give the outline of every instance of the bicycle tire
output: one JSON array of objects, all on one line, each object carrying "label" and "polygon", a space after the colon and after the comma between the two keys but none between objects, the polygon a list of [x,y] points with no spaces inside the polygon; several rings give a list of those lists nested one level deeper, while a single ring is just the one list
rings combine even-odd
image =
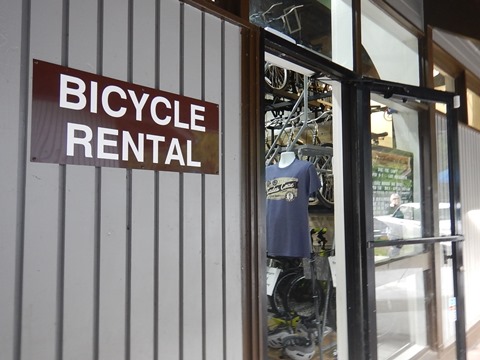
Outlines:
[{"label": "bicycle tire", "polygon": [[281,275],[277,281],[273,290],[272,295],[268,296],[269,303],[270,305],[271,311],[279,315],[284,314],[286,311],[284,301],[285,293],[289,286],[291,281],[295,279],[298,276],[299,270],[295,269],[291,269],[286,271]]},{"label": "bicycle tire", "polygon": [[[315,162],[315,167],[321,183],[321,186],[317,192],[317,197],[324,208],[333,209],[334,205],[334,178],[332,164],[333,155],[324,155],[318,157]],[[325,143],[320,146],[331,148],[333,148],[332,144],[328,143]]]},{"label": "bicycle tire", "polygon": [[[295,277],[290,283],[288,288],[284,295],[284,301],[285,311],[304,317],[315,316],[315,302],[312,290],[312,279],[308,279],[302,274]],[[324,296],[321,289],[321,283],[316,279],[318,301],[319,311],[324,300]]]},{"label": "bicycle tire", "polygon": [[278,90],[282,90],[286,88],[288,79],[288,70],[270,63],[265,63],[265,82],[271,89]]}]

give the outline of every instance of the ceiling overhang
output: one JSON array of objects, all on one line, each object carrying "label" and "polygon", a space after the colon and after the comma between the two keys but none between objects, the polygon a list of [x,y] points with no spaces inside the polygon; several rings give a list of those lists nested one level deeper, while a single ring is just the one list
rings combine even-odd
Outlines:
[{"label": "ceiling overhang", "polygon": [[433,28],[437,28],[473,39],[480,41],[480,28],[478,25],[478,16],[480,13],[480,0],[424,0],[424,11],[425,23]]}]

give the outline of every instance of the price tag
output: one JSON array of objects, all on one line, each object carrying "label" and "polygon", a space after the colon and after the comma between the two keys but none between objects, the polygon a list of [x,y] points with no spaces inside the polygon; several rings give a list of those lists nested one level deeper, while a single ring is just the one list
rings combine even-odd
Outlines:
[{"label": "price tag", "polygon": [[335,256],[332,256],[328,258],[329,262],[332,279],[333,286],[336,287],[336,260]]},{"label": "price tag", "polygon": [[455,322],[457,319],[456,299],[456,298],[457,297],[450,297],[448,300],[449,319],[450,319],[451,322]]},{"label": "price tag", "polygon": [[267,274],[266,278],[267,288],[267,296],[271,296],[279,275],[281,271],[281,269],[272,267],[267,267]]}]

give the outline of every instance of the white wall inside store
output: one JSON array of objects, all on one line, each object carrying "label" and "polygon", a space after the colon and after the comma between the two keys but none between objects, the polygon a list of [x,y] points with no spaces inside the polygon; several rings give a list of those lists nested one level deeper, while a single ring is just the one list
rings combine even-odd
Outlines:
[{"label": "white wall inside store", "polygon": [[417,37],[410,33],[388,16],[374,4],[370,1],[362,0],[361,4],[362,10],[362,17],[361,21],[362,25],[362,44],[370,57],[380,77],[380,79],[413,85],[419,85],[419,65],[418,42]]}]

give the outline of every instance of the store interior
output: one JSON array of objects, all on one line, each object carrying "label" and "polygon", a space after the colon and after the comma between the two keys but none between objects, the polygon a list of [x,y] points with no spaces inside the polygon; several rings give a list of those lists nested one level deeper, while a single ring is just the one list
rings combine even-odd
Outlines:
[{"label": "store interior", "polygon": [[[296,71],[269,61],[269,55],[265,64],[265,151],[267,206],[267,267],[268,349],[269,359],[336,359],[337,355],[334,209],[333,136],[334,113],[332,97],[332,81],[327,75]],[[409,216],[413,225],[418,210],[412,207],[420,198],[418,111],[407,106],[402,102],[372,94],[370,105],[372,160],[372,203],[374,231],[371,241],[394,240],[393,225],[386,226],[389,220],[397,220],[390,211],[392,197],[397,196],[405,217]],[[380,359],[395,359],[415,353],[427,346],[427,308],[417,301],[426,298],[424,276],[426,269],[411,265],[411,261],[418,261],[425,252],[424,245],[407,245],[401,247],[387,246],[375,248],[376,278],[378,355]],[[280,190],[288,185],[291,174],[286,172],[291,165],[281,169],[285,154],[294,154],[296,161],[304,163],[319,179],[315,192],[309,192],[308,199],[303,205],[308,213],[308,224],[298,222],[296,215],[279,215],[277,206],[281,199],[287,206],[296,196]],[[308,253],[298,253],[289,248],[283,252],[277,245],[290,241],[295,243],[304,242],[307,237],[310,246]],[[414,225],[402,229],[407,232],[397,235],[401,238],[418,237],[419,226]],[[272,224],[282,232],[269,233],[268,227]],[[308,235],[299,236],[306,229],[298,229],[298,224],[307,228]],[[405,211],[411,206],[411,216]],[[288,234],[288,240],[282,240],[284,234]],[[290,217],[296,222],[289,225]]]},{"label": "store interior", "polygon": [[[335,288],[330,269],[335,258],[334,233],[334,181],[332,165],[333,153],[332,140],[332,89],[328,78],[321,74],[300,73],[265,61],[265,164],[267,169],[281,166],[282,156],[289,153],[295,154],[296,161],[301,162],[313,171],[318,180],[315,191],[310,193],[303,205],[308,213],[308,222],[305,229],[296,229],[290,238],[295,242],[302,242],[307,236],[310,247],[308,253],[300,254],[289,248],[284,253],[268,241],[267,261],[268,353],[270,359],[336,359],[336,351]],[[280,227],[289,219],[277,219],[277,215],[270,216],[267,204],[267,223],[282,221],[274,227]],[[267,180],[267,202],[277,188]],[[280,234],[276,234],[271,242],[279,242]],[[301,239],[299,234],[304,230],[308,232]],[[296,190],[301,191],[301,183]],[[274,181],[281,182],[277,176]]]}]

